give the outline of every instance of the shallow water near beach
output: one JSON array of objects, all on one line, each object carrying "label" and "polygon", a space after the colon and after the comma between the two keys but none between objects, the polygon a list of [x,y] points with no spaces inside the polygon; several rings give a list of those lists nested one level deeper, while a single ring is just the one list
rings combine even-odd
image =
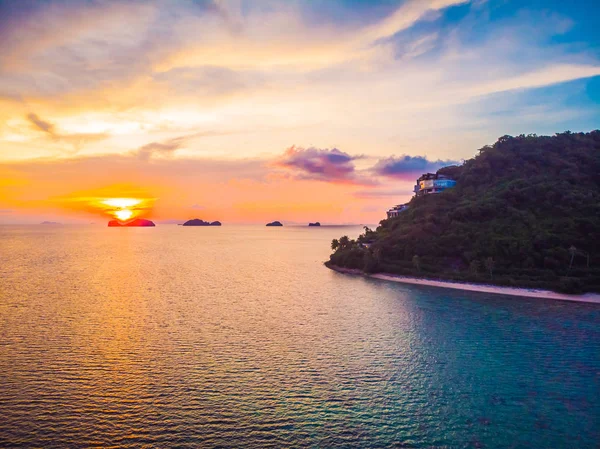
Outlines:
[{"label": "shallow water near beach", "polygon": [[600,305],[474,293],[400,284],[340,274],[324,268],[331,239],[345,234],[355,238],[360,227],[293,227],[231,226],[194,228],[166,225],[153,228],[110,228],[91,226],[0,226],[0,447],[242,447],[563,448],[597,448],[600,441]]}]

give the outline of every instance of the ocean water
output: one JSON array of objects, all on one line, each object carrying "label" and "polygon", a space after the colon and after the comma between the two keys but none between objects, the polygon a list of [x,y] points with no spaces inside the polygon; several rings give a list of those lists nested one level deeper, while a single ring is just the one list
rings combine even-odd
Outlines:
[{"label": "ocean water", "polygon": [[360,228],[231,226],[190,228],[167,225],[144,229],[91,226],[0,226],[0,447],[139,447],[488,448],[598,448],[600,444],[600,307],[596,305],[498,296],[391,283],[334,273],[321,264],[328,257],[330,240],[343,234],[357,236]]}]

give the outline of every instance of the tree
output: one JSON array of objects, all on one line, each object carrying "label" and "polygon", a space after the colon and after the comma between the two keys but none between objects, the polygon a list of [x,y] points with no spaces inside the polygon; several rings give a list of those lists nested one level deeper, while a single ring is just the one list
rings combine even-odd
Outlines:
[{"label": "tree", "polygon": [[480,269],[480,262],[477,260],[472,260],[469,265],[469,271],[471,275],[476,276],[477,276]]},{"label": "tree", "polygon": [[342,236],[339,240],[339,246],[341,249],[345,249],[349,247],[350,243],[350,240],[348,236]]},{"label": "tree", "polygon": [[490,279],[493,279],[493,271],[495,264],[495,263],[494,259],[490,256],[491,257],[487,257],[485,261],[485,266],[488,271],[489,271],[490,275]]},{"label": "tree", "polygon": [[589,270],[590,266],[590,254],[591,253],[583,251],[585,252],[583,252],[586,258],[586,265]]},{"label": "tree", "polygon": [[571,268],[574,260],[575,254],[576,256],[577,251],[576,247],[573,245],[571,245],[569,249],[569,252],[571,256],[569,267],[569,271]]},{"label": "tree", "polygon": [[364,260],[363,272],[368,273],[374,273],[378,271],[379,267],[379,263],[376,257],[372,251],[368,250],[364,252],[363,260]]},{"label": "tree", "polygon": [[416,268],[419,273],[421,268],[420,262],[420,259],[418,255],[414,255],[412,259],[412,263],[415,268]]},{"label": "tree", "polygon": [[600,291],[600,151],[600,129],[587,133],[560,133],[554,136],[521,135],[514,137],[505,136],[458,166],[442,168],[437,173],[455,180],[457,185],[438,194],[417,196],[411,199],[409,209],[392,220],[384,219],[374,231],[360,227],[359,247],[349,241],[347,247],[332,253],[332,264],[355,268],[362,262],[365,246],[373,250],[381,248],[380,270],[400,275],[418,272],[411,260],[416,253],[421,259],[420,270],[441,279],[455,280],[479,277],[496,284],[574,292],[563,277],[575,278],[581,291]]},{"label": "tree", "polygon": [[339,248],[340,244],[339,240],[337,239],[333,239],[331,243],[331,248],[334,252],[335,251]]}]

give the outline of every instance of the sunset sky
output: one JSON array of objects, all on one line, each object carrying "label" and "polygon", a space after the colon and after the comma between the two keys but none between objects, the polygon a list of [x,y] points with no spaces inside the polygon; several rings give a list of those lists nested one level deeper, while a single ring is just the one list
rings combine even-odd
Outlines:
[{"label": "sunset sky", "polygon": [[105,222],[116,197],[140,199],[139,214],[158,222],[199,218],[230,223],[264,223],[268,221],[340,223],[377,223],[390,206],[409,200],[416,176],[473,156],[477,149],[505,134],[551,134],[565,130],[588,131],[600,127],[600,3],[596,1],[430,0],[254,0],[111,1],[107,0],[0,0],[0,223],[37,223],[43,220],[67,222]]}]

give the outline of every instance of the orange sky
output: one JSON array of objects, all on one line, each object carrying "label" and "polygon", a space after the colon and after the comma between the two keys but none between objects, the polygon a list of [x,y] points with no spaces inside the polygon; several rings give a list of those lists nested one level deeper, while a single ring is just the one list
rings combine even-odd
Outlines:
[{"label": "orange sky", "polygon": [[[0,166],[0,223],[71,222],[103,221],[116,212],[101,205],[108,198],[137,198],[145,200],[135,213],[158,221],[197,218],[244,223],[273,221],[339,223],[374,223],[385,217],[385,210],[410,198],[416,176],[473,156],[478,148],[504,134],[557,131],[575,120],[584,123],[597,115],[597,107],[558,103],[556,91],[539,97],[539,91],[600,76],[600,61],[583,46],[547,46],[548,38],[566,33],[574,25],[561,15],[518,11],[500,26],[488,22],[491,5],[481,0],[402,0],[359,4],[337,0],[327,4],[271,0],[249,5],[239,0],[102,2],[52,0],[47,2],[8,2],[0,4]],[[476,23],[486,24],[485,33],[474,36]]]}]

